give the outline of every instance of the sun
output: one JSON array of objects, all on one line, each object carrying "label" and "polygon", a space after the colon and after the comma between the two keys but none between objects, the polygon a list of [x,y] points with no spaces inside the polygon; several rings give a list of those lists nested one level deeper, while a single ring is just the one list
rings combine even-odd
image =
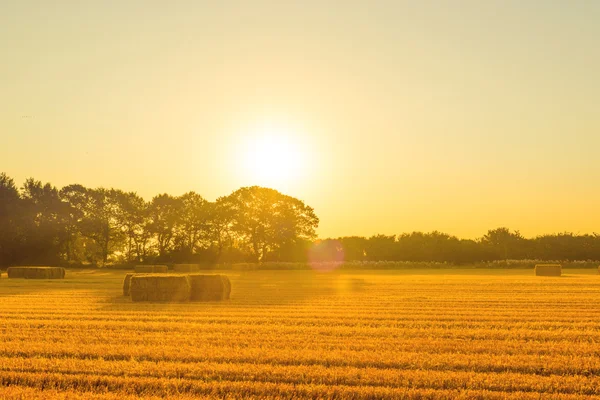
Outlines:
[{"label": "sun", "polygon": [[298,133],[289,127],[281,125],[275,125],[269,124],[252,130],[244,137],[240,167],[247,181],[257,185],[275,188],[288,188],[303,178],[307,168],[307,161]]}]

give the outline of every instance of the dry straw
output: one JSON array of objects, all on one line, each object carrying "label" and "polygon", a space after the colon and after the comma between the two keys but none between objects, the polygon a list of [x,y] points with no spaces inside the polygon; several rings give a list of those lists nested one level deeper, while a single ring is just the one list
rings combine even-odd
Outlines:
[{"label": "dry straw", "polygon": [[164,265],[138,265],[134,267],[135,274],[136,273],[167,273],[168,271],[168,266]]},{"label": "dry straw", "polygon": [[231,288],[231,284],[229,278],[224,275],[213,275],[191,274],[189,277],[191,285],[191,301],[214,301],[227,300],[230,298]]},{"label": "dry straw", "polygon": [[200,270],[200,266],[197,264],[175,264],[173,267],[175,272],[182,273],[188,273],[197,272]]},{"label": "dry straw", "polygon": [[39,279],[64,279],[66,272],[64,268],[60,267],[9,267],[7,270],[7,274],[9,278]]},{"label": "dry straw", "polygon": [[561,276],[562,272],[562,266],[559,264],[537,264],[535,267],[535,272],[536,276]]},{"label": "dry straw", "polygon": [[145,301],[166,302],[182,302],[190,300],[191,287],[189,277],[185,275],[146,274],[136,275],[131,276],[129,290],[132,301],[137,302]]}]

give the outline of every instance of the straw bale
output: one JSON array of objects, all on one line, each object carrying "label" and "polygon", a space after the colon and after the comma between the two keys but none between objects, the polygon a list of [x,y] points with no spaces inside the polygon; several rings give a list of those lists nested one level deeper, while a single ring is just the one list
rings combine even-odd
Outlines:
[{"label": "straw bale", "polygon": [[65,273],[64,268],[60,267],[8,267],[7,273],[9,278],[39,279],[64,279]]},{"label": "straw bale", "polygon": [[231,288],[231,284],[229,278],[224,275],[214,275],[190,274],[189,277],[191,285],[191,301],[214,301],[227,300],[230,298]]},{"label": "straw bale", "polygon": [[135,274],[130,279],[130,285],[129,290],[132,301],[137,302],[142,301],[165,302],[178,302],[189,301],[191,289],[190,282],[188,276],[184,275],[148,274]]},{"label": "straw bale", "polygon": [[535,272],[536,276],[561,276],[562,270],[562,266],[559,264],[537,264],[535,267]]}]

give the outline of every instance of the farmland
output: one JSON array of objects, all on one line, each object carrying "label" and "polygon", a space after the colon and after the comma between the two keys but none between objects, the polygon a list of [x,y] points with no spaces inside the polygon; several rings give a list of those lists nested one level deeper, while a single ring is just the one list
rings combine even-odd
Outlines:
[{"label": "farmland", "polygon": [[66,279],[60,281],[7,279],[5,273],[0,281],[0,398],[124,399],[137,397],[202,398],[487,398],[588,398],[600,395],[600,277],[595,270],[566,270],[563,277],[535,277],[532,270],[460,270],[360,271],[324,274],[307,271],[227,271],[233,286],[231,301],[202,303],[133,303],[121,294],[124,271],[87,270],[67,272]]}]

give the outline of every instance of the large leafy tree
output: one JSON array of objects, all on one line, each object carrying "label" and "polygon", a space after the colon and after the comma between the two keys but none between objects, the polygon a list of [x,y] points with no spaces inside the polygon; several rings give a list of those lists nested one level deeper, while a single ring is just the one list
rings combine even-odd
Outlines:
[{"label": "large leafy tree", "polygon": [[173,246],[177,228],[180,223],[182,199],[166,194],[161,194],[153,198],[148,208],[148,218],[149,216],[148,230],[153,236],[156,243],[156,247],[159,257],[164,260],[168,255],[169,252],[173,250]]},{"label": "large leafy tree", "polygon": [[27,262],[38,263],[49,261],[55,263],[64,258],[67,252],[69,236],[70,208],[66,202],[61,201],[58,190],[49,183],[44,184],[31,178],[25,181],[22,192],[23,205],[27,222],[24,227],[28,230],[27,235]]},{"label": "large leafy tree", "polygon": [[254,186],[242,188],[232,193],[227,200],[233,213],[232,229],[250,252],[255,261],[262,261],[270,253],[276,253],[287,245],[306,239],[316,239],[315,230],[318,226],[319,220],[313,209],[300,200],[283,194],[273,189]]},{"label": "large leafy tree", "polygon": [[217,259],[221,259],[225,247],[232,249],[234,242],[233,230],[234,216],[234,208],[230,197],[219,197],[214,203],[210,203],[210,237],[213,245],[217,250]]},{"label": "large leafy tree", "polygon": [[128,262],[140,262],[146,259],[148,255],[148,249],[151,236],[148,227],[148,204],[136,192],[123,192],[119,191],[115,193],[117,205],[116,214],[117,223],[124,235],[124,259]]},{"label": "large leafy tree", "polygon": [[179,249],[190,255],[194,253],[198,248],[205,248],[210,246],[210,230],[211,210],[210,203],[200,195],[194,192],[189,192],[177,198],[180,202],[179,224],[176,240]]},{"label": "large leafy tree", "polygon": [[72,216],[80,234],[88,240],[83,244],[86,249],[86,256],[90,261],[104,265],[108,262],[109,256],[122,248],[124,236],[119,221],[120,209],[119,198],[123,192],[113,189],[89,189],[79,185],[71,185],[61,189],[61,197],[74,209]]}]

